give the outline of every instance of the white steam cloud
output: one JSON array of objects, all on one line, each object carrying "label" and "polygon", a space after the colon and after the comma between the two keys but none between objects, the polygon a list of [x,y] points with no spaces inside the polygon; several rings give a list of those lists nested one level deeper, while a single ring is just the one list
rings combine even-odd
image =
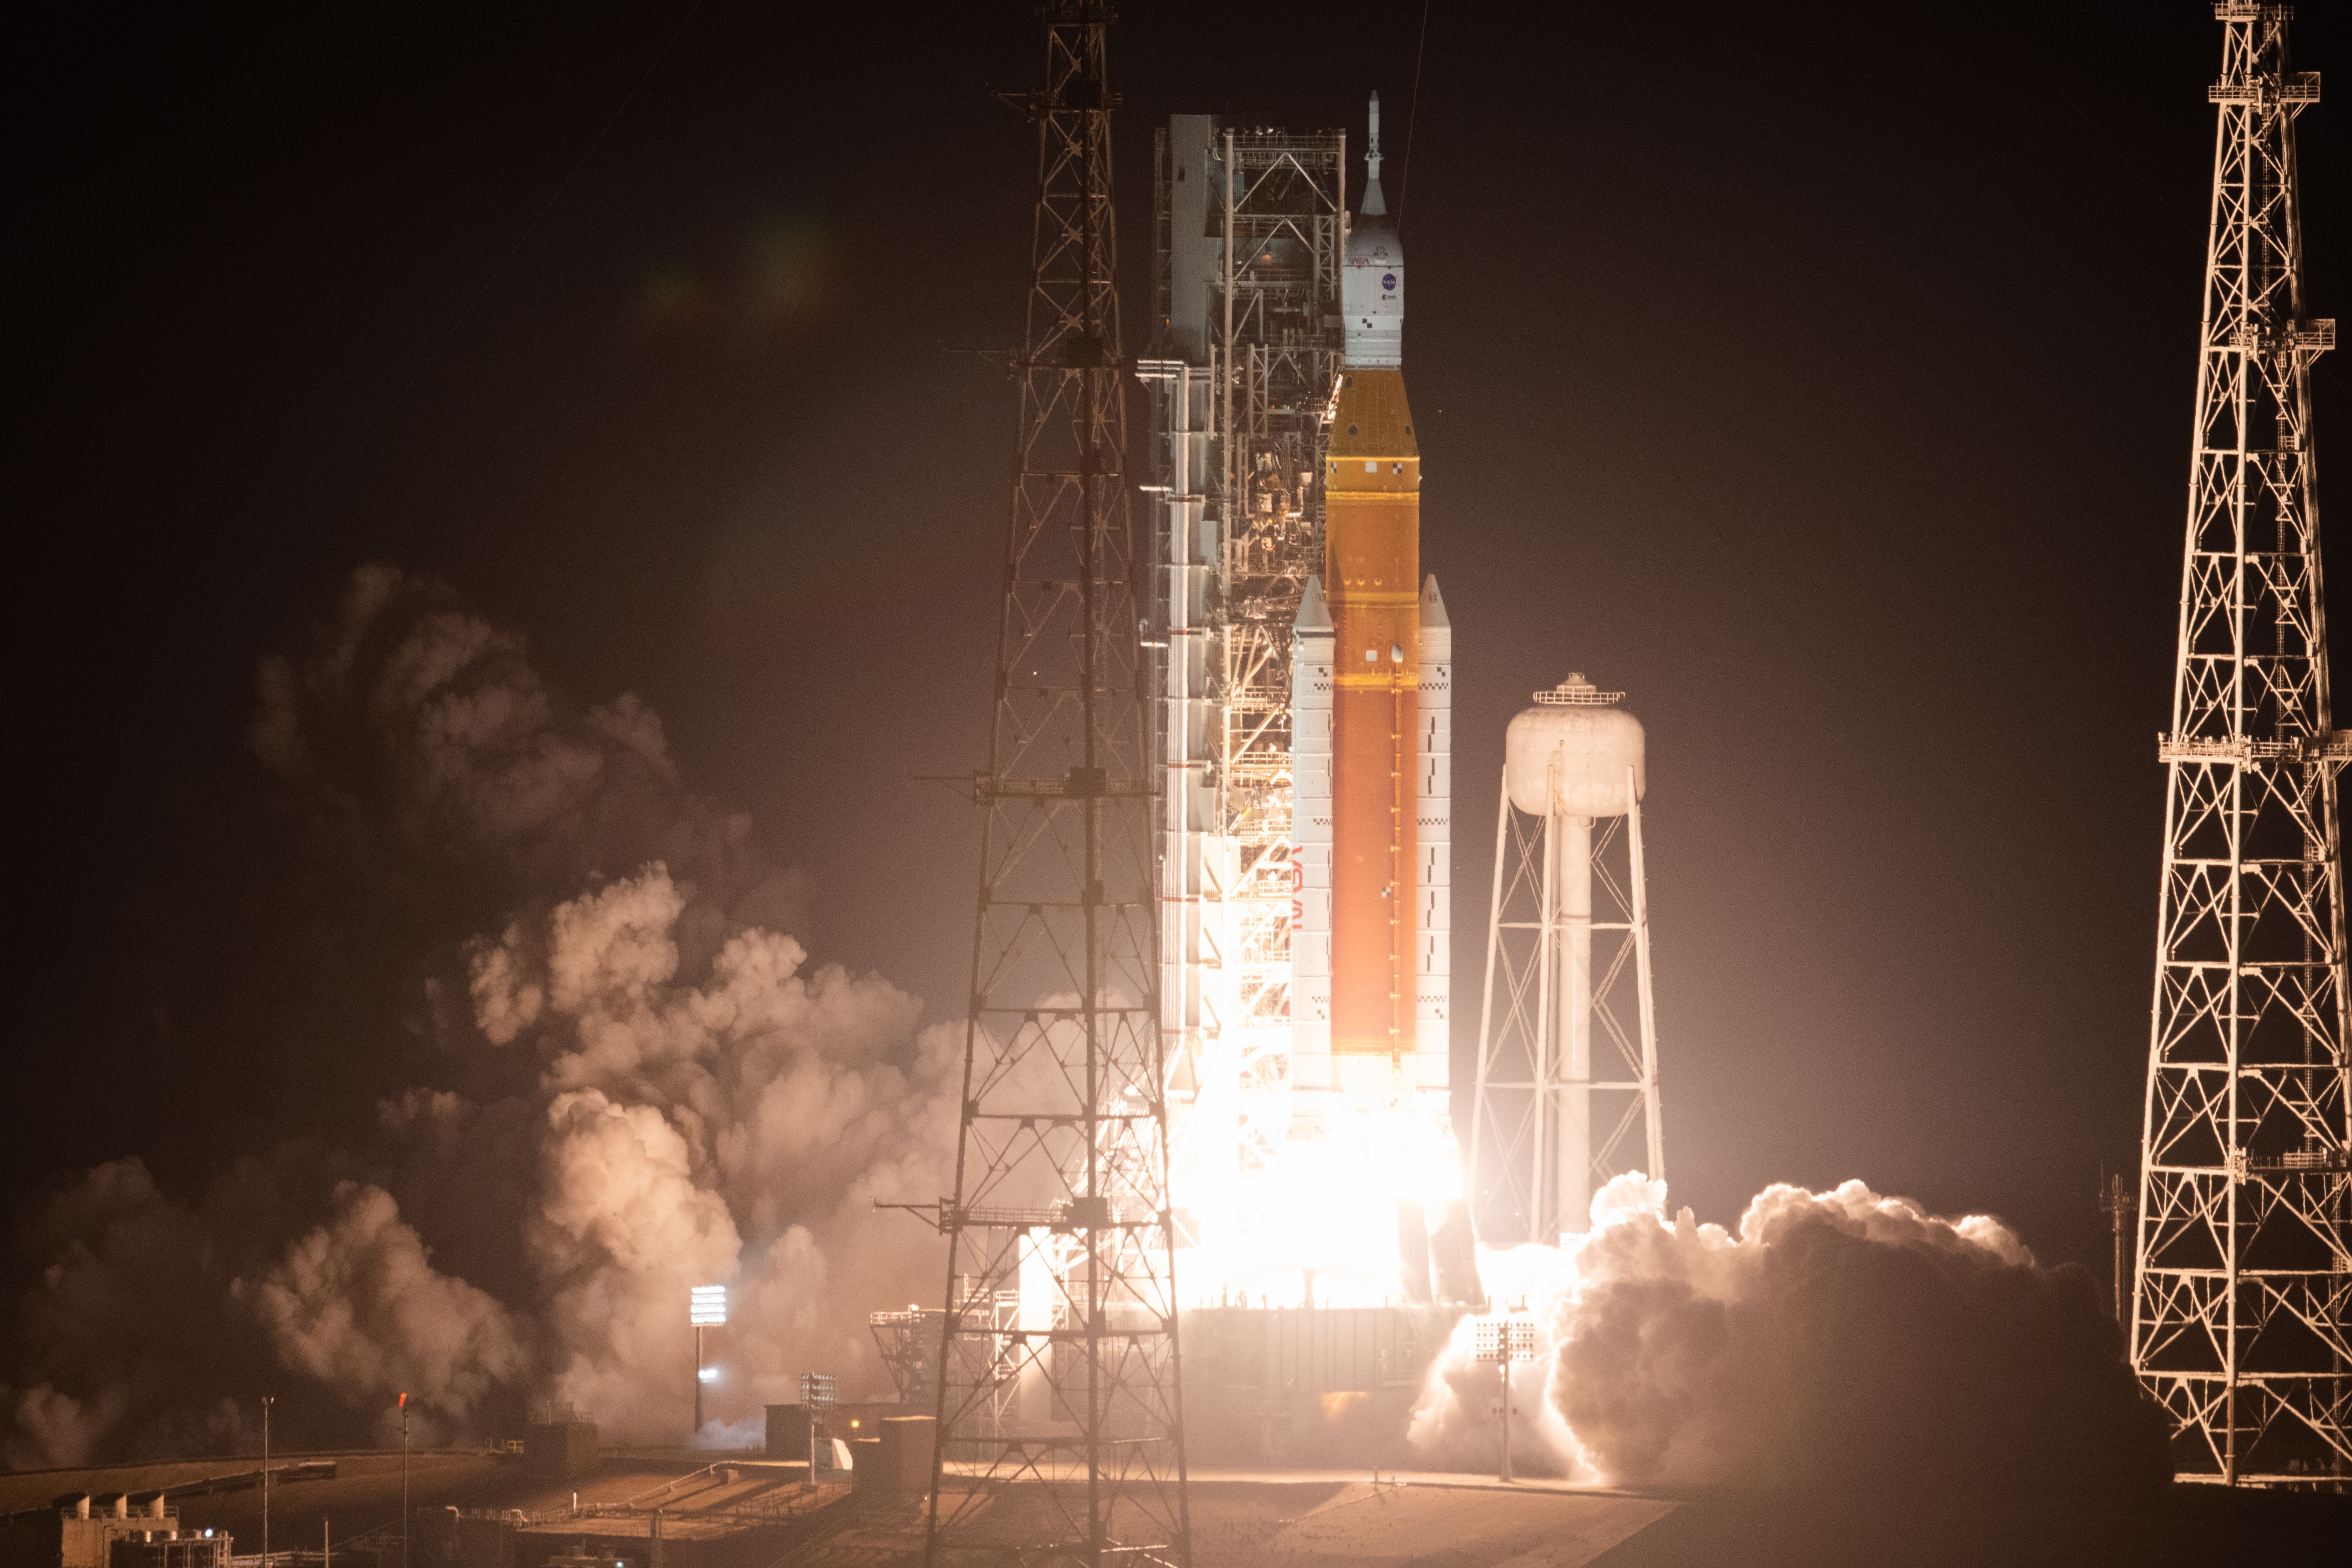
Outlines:
[{"label": "white steam cloud", "polygon": [[[940,1248],[929,1231],[873,1202],[934,1197],[949,1187],[961,1058],[956,1030],[919,1028],[920,1004],[883,979],[810,962],[807,876],[767,858],[744,817],[683,786],[653,711],[631,698],[581,710],[550,691],[521,647],[436,584],[370,567],[299,653],[265,665],[252,746],[289,795],[279,837],[299,840],[301,916],[257,934],[343,1009],[285,1007],[301,1047],[370,1085],[343,1136],[293,1133],[188,1190],[170,1190],[138,1159],[111,1160],[58,1185],[20,1216],[16,1363],[0,1384],[1,1457],[18,1468],[249,1446],[251,1399],[276,1391],[287,1441],[381,1438],[394,1397],[409,1393],[422,1440],[508,1436],[530,1402],[554,1397],[592,1410],[616,1439],[675,1442],[689,1424],[690,1286],[729,1284],[731,1320],[712,1348],[729,1380],[702,1444],[738,1438],[757,1403],[793,1397],[799,1373],[834,1371],[850,1394],[885,1386],[865,1322],[872,1307],[937,1299]],[[1516,1373],[1514,1447],[1523,1467],[1619,1482],[1757,1485],[2036,1474],[2046,1479],[2144,1479],[2165,1473],[2163,1424],[2136,1389],[2087,1276],[2042,1267],[1994,1220],[1941,1220],[1852,1183],[1829,1194],[1768,1188],[1730,1232],[1666,1211],[1664,1184],[1621,1177],[1594,1199],[1594,1230],[1568,1251],[1529,1247],[1481,1260],[1493,1294],[1536,1319],[1543,1355]],[[1481,1469],[1496,1460],[1496,1371],[1471,1360],[1475,1323],[1462,1322],[1423,1391],[1410,1436],[1427,1463]],[[204,1042],[222,1060],[246,1060],[229,1037]],[[224,1016],[267,1014],[234,994]]]},{"label": "white steam cloud", "polygon": [[[290,783],[312,858],[340,901],[328,917],[361,921],[404,900],[423,912],[391,923],[382,969],[425,1005],[399,1026],[427,1041],[407,1058],[436,1079],[383,1097],[362,1148],[333,1150],[300,1139],[240,1162],[192,1198],[176,1197],[134,1158],[95,1168],[26,1212],[19,1256],[34,1277],[19,1310],[19,1365],[0,1394],[6,1459],[16,1468],[203,1449],[248,1438],[230,1394],[294,1395],[280,1401],[314,1437],[358,1438],[397,1428],[391,1404],[407,1392],[422,1439],[505,1436],[529,1402],[553,1397],[593,1411],[611,1436],[645,1442],[685,1437],[693,1333],[685,1313],[688,1287],[730,1285],[731,1323],[712,1339],[725,1382],[722,1426],[764,1400],[791,1398],[799,1373],[843,1375],[845,1393],[886,1387],[866,1315],[877,1307],[936,1294],[937,1241],[903,1215],[877,1215],[874,1200],[937,1196],[949,1178],[960,1040],[952,1030],[919,1031],[920,1002],[875,975],[810,963],[806,874],[768,860],[747,820],[682,786],[656,716],[629,697],[580,710],[562,703],[530,666],[520,640],[467,612],[445,587],[378,566],[356,574],[341,609],[299,655],[265,664],[250,739],[265,765]],[[446,931],[434,889],[489,916],[475,937]]]},{"label": "white steam cloud", "polygon": [[446,585],[379,564],[357,571],[334,617],[315,629],[299,653],[264,660],[248,742],[270,773],[293,784],[329,858],[365,864],[379,895],[454,869],[453,882],[496,885],[507,911],[544,908],[603,879],[658,860],[695,888],[677,932],[693,963],[703,962],[727,934],[751,928],[805,934],[814,884],[806,871],[772,863],[756,842],[749,816],[685,787],[655,710],[631,694],[583,709],[562,700],[530,661],[523,639],[471,613]]},{"label": "white steam cloud", "polygon": [[495,1387],[520,1377],[528,1368],[521,1332],[507,1310],[488,1294],[431,1268],[428,1250],[415,1228],[401,1220],[393,1196],[374,1186],[347,1181],[338,1185],[330,1219],[291,1244],[262,1279],[233,1282],[230,1291],[260,1322],[289,1370],[307,1374],[359,1409],[382,1409],[404,1391],[431,1392],[436,1416],[463,1426]]},{"label": "white steam cloud", "polygon": [[701,986],[680,984],[675,931],[686,902],[659,866],[559,907],[538,931],[516,926],[474,951],[476,1015],[488,1040],[536,1045],[546,1094],[538,1195],[524,1233],[535,1270],[549,1289],[558,1394],[592,1408],[624,1407],[674,1379],[685,1348],[679,1305],[693,1284],[736,1280],[730,1342],[750,1348],[782,1398],[786,1372],[871,1363],[862,1309],[925,1293],[934,1283],[919,1271],[931,1252],[901,1216],[875,1216],[874,1200],[939,1191],[954,1131],[951,1070],[961,1063],[952,1030],[927,1032],[904,1068],[887,1058],[886,1047],[914,1038],[919,1004],[884,982],[828,967],[804,977],[805,953],[793,938],[753,930],[727,940]]},{"label": "white steam cloud", "polygon": [[[1948,1221],[1852,1181],[1827,1194],[1776,1184],[1753,1199],[1734,1233],[1666,1210],[1665,1184],[1633,1174],[1614,1179],[1593,1201],[1593,1229],[1563,1250],[1527,1247],[1483,1259],[1498,1301],[1533,1314],[1543,1354],[1514,1379],[1516,1455],[1531,1468],[1613,1483],[1762,1487],[1934,1484],[2032,1476],[2042,1484],[2143,1485],[2169,1478],[2163,1417],[2137,1388],[2089,1277],[2077,1268],[2042,1268],[2008,1227],[1984,1215]],[[1495,1367],[1472,1362],[1473,1324],[1464,1323],[1433,1372],[1414,1413],[1413,1443],[1430,1460],[1486,1467],[1498,1457]]]}]

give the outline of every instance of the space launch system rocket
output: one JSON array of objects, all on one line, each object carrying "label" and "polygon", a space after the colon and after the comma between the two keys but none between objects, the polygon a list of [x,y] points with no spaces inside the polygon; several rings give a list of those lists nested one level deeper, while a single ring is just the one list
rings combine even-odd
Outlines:
[{"label": "space launch system rocket", "polygon": [[1372,99],[1367,186],[1347,245],[1341,288],[1346,349],[1326,450],[1324,574],[1307,586],[1294,634],[1294,829],[1298,910],[1293,944],[1293,1136],[1319,1138],[1343,1115],[1400,1113],[1449,1147],[1450,628],[1434,579],[1421,575],[1419,549],[1421,462],[1403,374],[1404,256],[1380,184],[1378,97]]}]

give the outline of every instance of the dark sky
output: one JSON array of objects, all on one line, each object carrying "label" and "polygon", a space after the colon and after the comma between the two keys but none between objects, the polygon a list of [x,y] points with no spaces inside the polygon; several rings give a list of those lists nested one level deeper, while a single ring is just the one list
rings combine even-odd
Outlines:
[{"label": "dark sky", "polygon": [[[1133,6],[1113,35],[1130,353],[1147,346],[1150,128],[1171,111],[1215,110],[1360,135],[1363,92],[1381,89],[1414,280],[1407,364],[1430,470],[1423,543],[1457,629],[1457,976],[1476,974],[1503,723],[1571,667],[1627,692],[1652,735],[1649,837],[1670,1169],[1681,1199],[1726,1222],[1763,1182],[1864,1179],[1943,1210],[2000,1212],[2047,1256],[2103,1258],[2097,1170],[2136,1157],[2168,696],[2219,30],[2203,4],[2159,5],[1432,7],[1416,96],[1417,6]],[[1002,375],[940,345],[999,346],[1018,334],[1034,142],[986,89],[1028,85],[1043,54],[1028,5],[843,9],[707,5],[84,10],[15,58],[39,103],[18,156],[17,784],[24,900],[6,1182],[20,1195],[62,1170],[138,1151],[179,1182],[290,1131],[358,1128],[411,1064],[323,1037],[262,1047],[233,1027],[169,1028],[169,981],[131,957],[154,926],[213,919],[226,863],[250,867],[253,675],[370,559],[446,576],[583,702],[635,691],[658,710],[690,782],[751,812],[769,849],[817,873],[817,955],[881,971],[950,1014],[964,983],[976,826],[965,806],[909,775],[970,769],[981,757],[1012,414]],[[2302,121],[2311,313],[2349,315],[2345,110],[2325,103]],[[2297,64],[2352,79],[2343,17],[2315,5],[2297,20]],[[2352,417],[2340,366],[2317,381],[2322,441]],[[1471,1047],[1475,992],[1461,984],[1456,1059]]]}]

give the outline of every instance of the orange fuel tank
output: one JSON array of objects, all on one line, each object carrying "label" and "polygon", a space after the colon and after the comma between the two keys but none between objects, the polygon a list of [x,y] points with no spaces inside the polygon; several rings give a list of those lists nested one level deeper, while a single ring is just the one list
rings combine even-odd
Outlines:
[{"label": "orange fuel tank", "polygon": [[1327,451],[1325,590],[1332,623],[1332,805],[1330,1037],[1333,1088],[1344,1092],[1378,1091],[1406,1068],[1415,1048],[1416,775],[1420,729],[1417,698],[1420,665],[1419,458],[1402,368],[1350,368],[1343,374]]}]

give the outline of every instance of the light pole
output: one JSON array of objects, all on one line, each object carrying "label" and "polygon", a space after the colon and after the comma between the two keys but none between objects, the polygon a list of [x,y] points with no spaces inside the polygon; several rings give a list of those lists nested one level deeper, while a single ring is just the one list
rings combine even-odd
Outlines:
[{"label": "light pole", "polygon": [[260,1401],[264,1418],[261,1488],[262,1495],[262,1563],[267,1568],[269,1558],[270,1503],[270,1414],[275,1396],[263,1396]]},{"label": "light pole", "polygon": [[2110,1217],[2113,1237],[2113,1303],[2116,1321],[2128,1335],[2132,1325],[2132,1300],[2127,1283],[2127,1247],[2131,1218],[2137,1212],[2137,1191],[2130,1179],[2119,1173],[2109,1177],[2100,1201],[2101,1210]]},{"label": "light pole", "polygon": [[820,1411],[835,1404],[834,1374],[806,1373],[801,1378],[801,1389],[809,1427],[808,1465],[804,1490],[814,1490],[816,1484]]},{"label": "light pole", "polygon": [[409,1394],[404,1391],[399,1396],[399,1408],[402,1419],[403,1455],[402,1476],[401,1568],[409,1568],[410,1460],[409,1413],[407,1408]]},{"label": "light pole", "polygon": [[1511,1456],[1511,1366],[1515,1362],[1532,1361],[1537,1354],[1533,1320],[1520,1316],[1499,1316],[1478,1321],[1475,1361],[1497,1363],[1500,1376],[1501,1457],[1498,1479],[1506,1483],[1513,1480]]},{"label": "light pole", "polygon": [[709,1326],[723,1326],[726,1321],[726,1288],[722,1285],[708,1285],[690,1288],[690,1321],[695,1330],[695,1375],[693,1431],[698,1436],[703,1425],[703,1384],[712,1379],[711,1371],[704,1363],[704,1330]]}]

